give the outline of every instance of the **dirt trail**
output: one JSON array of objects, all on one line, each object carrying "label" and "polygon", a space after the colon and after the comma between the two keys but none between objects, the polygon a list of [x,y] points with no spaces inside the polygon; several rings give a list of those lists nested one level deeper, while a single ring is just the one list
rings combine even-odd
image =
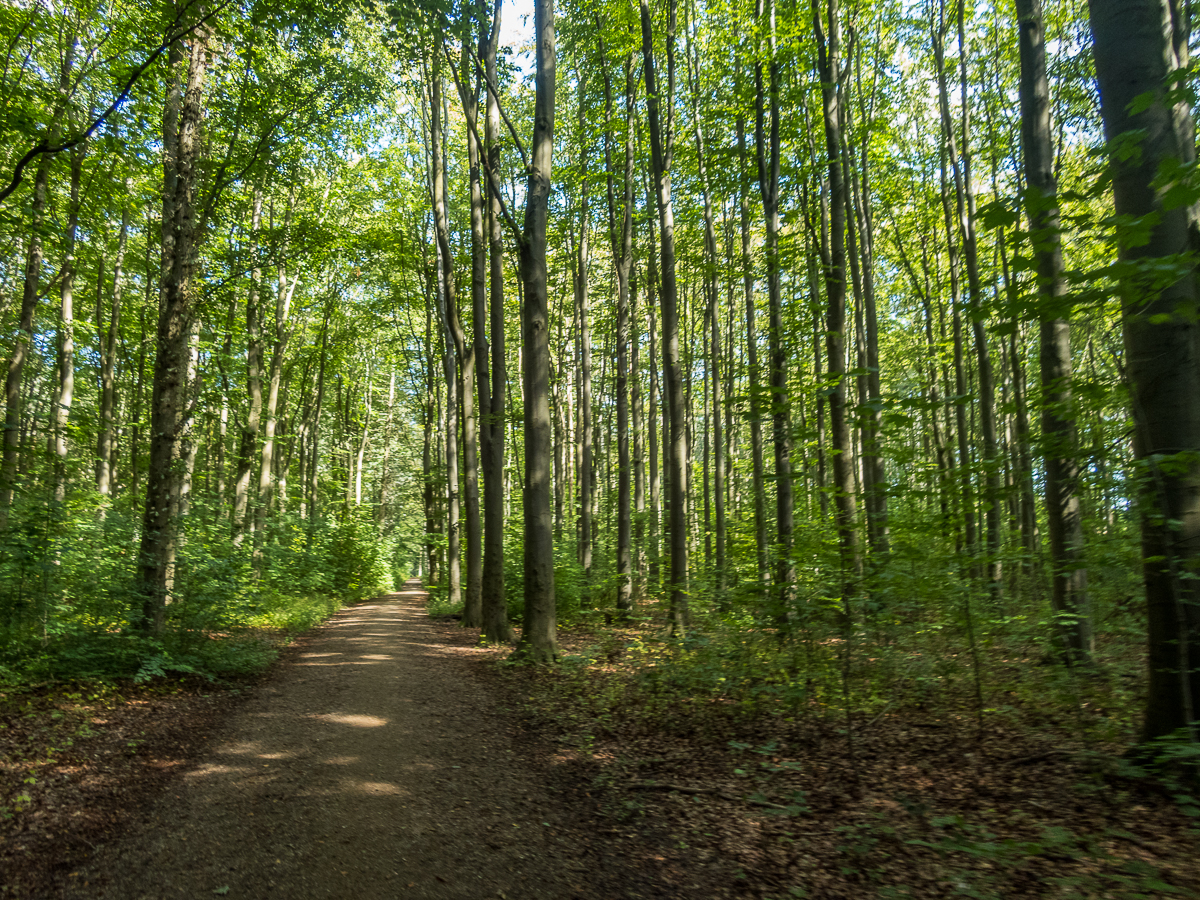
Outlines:
[{"label": "dirt trail", "polygon": [[590,816],[553,790],[536,766],[522,760],[503,721],[489,711],[490,697],[455,658],[462,653],[425,616],[420,585],[411,581],[401,593],[341,611],[240,708],[206,759],[176,782],[126,840],[100,849],[91,863],[71,877],[65,898],[125,900],[156,898],[388,898],[558,900],[652,896],[618,860],[598,858],[609,851],[585,834]]}]

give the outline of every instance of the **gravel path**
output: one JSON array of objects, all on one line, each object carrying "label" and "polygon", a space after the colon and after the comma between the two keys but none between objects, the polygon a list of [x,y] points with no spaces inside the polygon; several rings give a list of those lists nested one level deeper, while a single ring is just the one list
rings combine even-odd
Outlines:
[{"label": "gravel path", "polygon": [[401,593],[343,610],[320,629],[294,661],[284,666],[239,709],[207,758],[180,779],[148,813],[142,826],[122,842],[100,849],[91,863],[71,878],[67,898],[122,900],[208,897],[371,900],[375,898],[595,900],[644,896],[620,865],[601,858],[584,831],[589,822],[572,820],[572,804],[546,784],[546,777],[516,753],[509,728],[490,711],[490,695],[455,659],[461,653],[424,614],[420,584],[411,581]]}]

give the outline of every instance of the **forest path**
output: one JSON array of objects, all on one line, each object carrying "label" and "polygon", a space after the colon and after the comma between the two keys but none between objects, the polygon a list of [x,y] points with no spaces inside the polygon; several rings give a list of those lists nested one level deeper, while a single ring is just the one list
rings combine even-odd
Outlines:
[{"label": "forest path", "polygon": [[584,832],[591,815],[556,796],[536,766],[520,758],[510,729],[494,714],[488,689],[470,677],[447,627],[426,617],[420,583],[412,581],[399,593],[344,609],[334,616],[235,713],[205,759],[175,782],[128,838],[100,849],[90,864],[74,876],[65,897],[120,900],[202,897],[372,900],[376,898],[560,900],[646,896],[628,883],[628,868],[602,860],[603,841]]}]

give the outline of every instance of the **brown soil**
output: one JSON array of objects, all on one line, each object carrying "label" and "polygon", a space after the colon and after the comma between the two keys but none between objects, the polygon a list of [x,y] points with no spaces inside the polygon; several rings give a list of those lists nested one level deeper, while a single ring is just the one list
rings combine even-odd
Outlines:
[{"label": "brown soil", "polygon": [[[969,717],[898,707],[856,727],[853,756],[836,719],[758,714],[747,717],[685,697],[667,702],[616,687],[626,677],[616,650],[594,666],[547,671],[495,665],[508,650],[477,647],[477,633],[426,615],[424,593],[414,581],[401,593],[344,610],[296,643],[259,684],[218,690],[198,680],[148,686],[47,688],[0,697],[0,897],[6,900],[183,898],[477,898],[615,900],[658,897],[853,900],[864,897],[1145,898],[1200,895],[1198,832],[1179,799],[1155,780],[1122,776],[1116,753],[994,723],[980,736]],[[578,658],[613,643],[614,630],[592,634],[585,628],[561,633],[564,649]]]},{"label": "brown soil", "polygon": [[[586,795],[573,790],[494,708],[494,693],[471,675],[474,650],[459,627],[427,618],[419,585],[412,582],[399,594],[344,610],[320,628],[236,710],[200,760],[177,774],[124,837],[99,846],[85,863],[57,872],[46,858],[39,879],[25,866],[25,890],[10,896],[132,900],[136,898],[402,898],[587,898],[686,897],[690,886],[674,884],[676,874],[632,861],[617,845],[596,836],[596,813]],[[9,859],[54,850],[53,835],[10,847]],[[136,808],[154,786],[128,798]]]}]

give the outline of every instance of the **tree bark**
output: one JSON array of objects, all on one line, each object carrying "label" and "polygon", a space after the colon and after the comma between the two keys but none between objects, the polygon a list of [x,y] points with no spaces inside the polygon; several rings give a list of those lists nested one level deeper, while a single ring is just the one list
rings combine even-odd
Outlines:
[{"label": "tree bark", "polygon": [[[447,390],[446,468],[448,509],[447,554],[449,579],[448,600],[453,606],[463,602],[460,553],[460,501],[458,439],[458,416],[460,409],[465,413],[471,402],[464,397],[460,404],[459,393],[469,394],[470,381],[465,370],[468,353],[465,344],[465,335],[458,320],[456,283],[451,252],[447,214],[447,195],[442,125],[443,103],[441,88],[441,55],[435,51],[431,84],[430,122],[431,126],[431,194],[440,273],[439,311],[445,340],[444,368]],[[473,613],[478,621],[478,609]]]},{"label": "tree bark", "polygon": [[535,53],[536,57],[534,123],[519,266],[524,289],[522,312],[525,468],[524,501],[524,621],[518,653],[536,664],[551,663],[558,659],[551,480],[553,450],[549,398],[550,359],[546,237],[553,156],[556,50],[554,0],[535,0]]},{"label": "tree bark", "polygon": [[490,402],[486,334],[486,290],[487,248],[484,237],[484,205],[481,178],[481,151],[478,127],[479,109],[478,90],[471,86],[467,73],[473,68],[466,65],[471,55],[470,38],[464,37],[462,51],[464,79],[460,85],[461,97],[468,126],[466,130],[470,200],[471,251],[472,342],[468,343],[460,312],[456,305],[452,324],[461,377],[459,389],[462,400],[464,483],[467,548],[467,579],[462,626],[481,629],[483,622],[482,578],[483,534],[479,487],[479,425],[475,405],[475,391],[478,390],[480,409],[486,413]]},{"label": "tree bark", "polygon": [[120,325],[125,255],[127,250],[130,219],[130,205],[128,199],[122,206],[122,217],[112,277],[113,283],[107,329],[104,324],[103,303],[97,303],[97,321],[99,342],[101,349],[99,413],[100,427],[97,444],[97,491],[103,497],[111,497],[116,477],[115,468],[112,464],[116,446],[115,415],[115,368]]},{"label": "tree bark", "polygon": [[188,387],[189,347],[197,292],[192,282],[198,241],[194,206],[198,164],[201,154],[202,89],[208,60],[207,33],[201,30],[192,35],[184,79],[172,74],[163,127],[163,168],[164,174],[161,281],[150,419],[150,456],[140,548],[138,590],[142,603],[140,629],[157,636],[164,631],[169,574],[177,539],[177,523],[172,515],[180,491],[182,476],[182,431]]},{"label": "tree bark", "polygon": [[249,253],[253,262],[246,306],[247,364],[247,389],[248,407],[246,421],[242,429],[236,478],[233,515],[234,543],[240,545],[253,520],[253,511],[250,505],[250,491],[251,477],[258,454],[258,442],[263,404],[262,377],[264,350],[261,331],[261,313],[259,302],[262,274],[258,258],[258,235],[261,227],[262,193],[256,186],[253,193],[250,229]]},{"label": "tree bark", "polygon": [[[475,324],[480,386],[482,472],[484,483],[484,540],[482,581],[483,637],[492,642],[511,642],[514,636],[508,620],[504,578],[504,459],[505,447],[504,410],[506,394],[505,329],[502,215],[498,184],[488,184],[488,291],[491,367],[490,391],[485,402],[483,388],[487,378],[488,347],[485,341],[481,353],[479,346],[483,333],[483,317],[477,312]],[[489,88],[486,95],[485,150],[490,173],[499,173],[502,140],[498,96]],[[496,0],[490,32],[481,44],[488,85],[498,85],[497,48],[500,33],[502,1]]]},{"label": "tree bark", "polygon": [[776,490],[776,569],[772,611],[778,621],[784,622],[792,605],[796,572],[792,554],[794,523],[794,503],[791,470],[791,434],[789,418],[787,378],[788,364],[784,339],[780,280],[779,237],[780,227],[779,202],[780,152],[779,125],[779,66],[775,50],[775,11],[773,1],[765,11],[763,0],[757,0],[757,15],[760,28],[767,32],[768,86],[763,92],[763,64],[760,57],[755,69],[756,99],[756,137],[757,165],[766,226],[766,257],[769,321],[768,342],[772,429]]},{"label": "tree bark", "polygon": [[[633,574],[631,536],[631,476],[629,402],[630,281],[633,259],[634,118],[635,86],[632,54],[625,59],[625,160],[619,226],[612,154],[613,132],[612,122],[613,108],[612,88],[607,66],[603,59],[605,98],[605,161],[610,239],[617,281],[617,362],[616,385],[618,463],[617,546],[617,611],[623,617],[628,617],[633,607]],[[601,39],[600,50],[604,55],[604,45]]]},{"label": "tree bark", "polygon": [[[1196,701],[1200,686],[1200,435],[1200,351],[1195,313],[1198,300],[1197,276],[1191,262],[1173,283],[1162,288],[1162,261],[1198,252],[1196,206],[1166,206],[1156,179],[1160,172],[1195,160],[1194,131],[1188,106],[1166,95],[1168,75],[1187,68],[1186,40],[1174,40],[1187,27],[1181,10],[1160,0],[1090,0],[1089,6],[1106,138],[1116,152],[1111,163],[1116,214],[1147,224],[1136,240],[1118,230],[1120,258],[1134,267],[1120,285],[1127,372],[1135,426],[1134,445],[1144,490],[1141,500],[1143,567],[1147,600],[1149,652],[1149,687],[1143,737],[1148,740],[1184,729],[1191,741],[1196,742]],[[1136,146],[1137,153],[1120,152]]]},{"label": "tree bark", "polygon": [[667,401],[670,422],[668,463],[669,529],[671,569],[670,574],[670,628],[675,635],[682,635],[687,625],[688,581],[687,481],[688,449],[686,419],[686,399],[683,391],[671,178],[672,146],[672,109],[674,94],[674,48],[676,21],[676,0],[670,0],[666,39],[667,83],[664,97],[659,94],[654,56],[651,18],[647,0],[641,0],[640,9],[643,63],[650,135],[652,176],[655,184],[659,220],[661,263],[662,342]]},{"label": "tree bark", "polygon": [[65,502],[68,452],[68,427],[74,392],[74,287],[76,276],[76,240],[79,223],[81,177],[86,143],[72,149],[67,228],[64,245],[64,252],[60,282],[60,316],[58,342],[58,360],[59,378],[53,410],[54,502],[60,509]]},{"label": "tree bark", "polygon": [[1068,663],[1086,661],[1093,650],[1086,569],[1083,558],[1084,544],[1079,482],[1078,450],[1072,405],[1072,364],[1070,330],[1070,303],[1064,269],[1046,63],[1045,37],[1041,0],[1017,0],[1021,70],[1020,90],[1024,171],[1027,187],[1026,206],[1037,265],[1040,318],[1040,365],[1043,400],[1041,419],[1044,449],[1046,511],[1051,557],[1052,603],[1060,652]]},{"label": "tree bark", "polygon": [[839,114],[841,69],[840,56],[840,31],[837,0],[827,0],[828,33],[824,30],[818,0],[812,0],[813,21],[816,34],[829,174],[829,251],[824,262],[827,298],[826,345],[830,389],[828,398],[835,487],[835,503],[844,605],[848,609],[850,599],[855,595],[862,570],[861,550],[857,527],[857,510],[851,454],[851,437],[846,407],[845,330],[846,303],[845,196],[846,189],[840,149],[842,145]]},{"label": "tree bark", "polygon": [[745,310],[747,365],[747,392],[749,397],[752,477],[751,491],[754,508],[754,529],[758,580],[765,588],[770,582],[765,503],[763,444],[762,438],[761,379],[758,358],[758,341],[756,327],[756,307],[754,295],[754,275],[751,258],[751,242],[749,208],[749,187],[746,163],[745,123],[740,109],[736,125],[739,154],[739,187],[741,238],[741,265]]}]

